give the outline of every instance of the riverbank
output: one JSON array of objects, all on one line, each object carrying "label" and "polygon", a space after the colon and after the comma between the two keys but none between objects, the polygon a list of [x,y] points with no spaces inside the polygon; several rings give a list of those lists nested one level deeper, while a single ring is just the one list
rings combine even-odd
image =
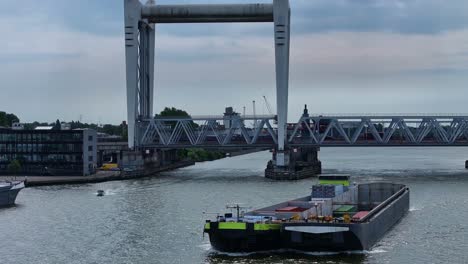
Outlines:
[{"label": "riverbank", "polygon": [[98,171],[96,174],[87,176],[17,176],[16,178],[13,176],[0,176],[0,181],[5,180],[10,180],[14,179],[21,180],[25,180],[25,187],[54,185],[75,184],[97,183],[101,182],[114,181],[142,178],[147,177],[151,177],[158,173],[162,172],[176,169],[189,166],[194,165],[194,162],[190,161],[182,161],[174,164],[164,166],[157,168],[151,169],[151,174],[143,173],[122,173],[119,171]]}]

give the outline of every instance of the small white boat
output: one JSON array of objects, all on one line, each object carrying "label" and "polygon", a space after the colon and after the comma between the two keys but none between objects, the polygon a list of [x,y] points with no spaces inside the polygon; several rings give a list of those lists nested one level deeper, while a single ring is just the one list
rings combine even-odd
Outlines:
[{"label": "small white boat", "polygon": [[24,181],[0,181],[0,207],[10,206],[14,204],[19,191],[25,187]]}]

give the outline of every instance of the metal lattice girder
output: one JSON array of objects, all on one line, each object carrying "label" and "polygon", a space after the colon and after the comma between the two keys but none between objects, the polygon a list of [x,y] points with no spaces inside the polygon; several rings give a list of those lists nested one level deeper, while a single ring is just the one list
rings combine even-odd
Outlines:
[{"label": "metal lattice girder", "polygon": [[416,142],[415,138],[411,131],[402,118],[393,118],[389,126],[389,129],[387,129],[384,135],[383,141],[384,143],[388,143],[396,131],[401,131],[402,133],[408,141],[412,143]]},{"label": "metal lattice girder", "polygon": [[[463,116],[459,117],[455,116],[352,116],[335,116],[325,117],[321,116],[319,117],[309,117],[300,119],[289,138],[289,143],[293,143],[298,134],[298,130],[305,125],[308,119],[312,124],[308,128],[310,135],[310,142],[318,142],[314,139],[319,138],[318,145],[338,145],[337,142],[345,142],[351,145],[411,145],[426,144],[430,143],[435,145],[454,144],[459,140],[462,135],[466,135],[468,140],[468,127],[467,118]],[[343,127],[352,123],[353,136],[350,138]],[[325,127],[319,125],[321,121],[327,121]],[[380,126],[382,130],[379,134],[376,128]],[[366,139],[362,139],[364,135]]]},{"label": "metal lattice girder", "polygon": [[[288,125],[293,128],[287,130],[287,146],[407,146],[468,146],[468,116],[414,116],[321,116],[301,117],[297,123]],[[215,146],[260,147],[277,147],[277,127],[272,125],[274,116],[236,116],[229,118],[222,116],[217,117],[167,118],[160,118],[144,120],[146,125],[140,141],[143,146],[164,147],[210,147]],[[258,120],[256,127],[248,127],[252,120]],[[220,124],[225,121],[225,125]]]},{"label": "metal lattice girder", "polygon": [[[457,118],[452,121],[450,132],[450,143],[454,143],[459,137],[463,135],[467,132],[468,124],[467,120]],[[468,139],[468,137],[465,138]]]},{"label": "metal lattice girder", "polygon": [[[277,142],[277,135],[270,121],[274,119],[274,116],[248,116],[243,118],[237,117],[230,119],[224,117],[168,118],[160,118],[143,120],[148,123],[140,141],[142,146],[155,145],[161,145],[168,146],[184,144],[192,146],[208,144],[231,145],[234,137],[237,144],[243,144],[248,145],[255,144],[261,133],[263,139],[267,134],[270,142]],[[259,125],[254,129],[245,127],[245,120],[260,120]],[[231,125],[228,127],[221,126],[218,122],[224,122],[229,121]],[[202,123],[196,128],[195,122]],[[216,139],[213,143],[213,137]]]},{"label": "metal lattice girder", "polygon": [[271,125],[270,120],[265,120],[266,127],[267,131],[272,138],[276,145],[277,143],[278,145],[278,136],[277,134],[273,129]]},{"label": "metal lattice girder", "polygon": [[164,127],[159,120],[157,120],[151,119],[148,124],[142,137],[141,144],[144,145],[148,145],[153,143],[155,139],[159,139],[160,143],[164,145],[166,145],[170,142],[168,142],[170,136],[168,134],[163,128]]},{"label": "metal lattice girder", "polygon": [[327,136],[333,136],[329,134],[331,133],[333,128],[335,128],[342,137],[343,135],[344,140],[349,143],[351,142],[348,136],[344,131],[340,123],[335,120],[331,120],[327,126],[326,130],[325,131],[321,136],[319,140],[319,143],[323,143],[326,139]]},{"label": "metal lattice girder", "polygon": [[183,127],[182,129],[181,121],[177,121],[175,127],[172,132],[168,142],[170,143],[168,144],[175,144],[180,140],[182,133]]},{"label": "metal lattice girder", "polygon": [[302,127],[304,127],[308,130],[310,137],[309,135],[308,141],[311,143],[316,143],[320,142],[317,139],[315,129],[315,125],[312,129],[307,122],[307,121],[311,121],[311,118],[309,117],[301,117],[294,127],[294,129],[292,133],[289,138],[288,142],[290,142],[297,136],[298,136],[299,129]]}]

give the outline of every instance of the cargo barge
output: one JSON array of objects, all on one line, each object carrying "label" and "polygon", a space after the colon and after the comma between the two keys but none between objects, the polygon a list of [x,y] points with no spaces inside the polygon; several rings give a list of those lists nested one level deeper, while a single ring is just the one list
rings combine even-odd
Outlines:
[{"label": "cargo barge", "polygon": [[322,175],[319,179],[320,184],[312,186],[311,195],[277,204],[248,212],[242,212],[242,206],[235,206],[237,213],[227,213],[218,217],[215,221],[207,220],[204,227],[204,232],[208,234],[212,247],[218,251],[227,252],[250,252],[281,249],[288,249],[306,251],[334,251],[369,250],[393,226],[406,214],[409,208],[409,189],[405,185],[385,182],[356,184],[349,184],[349,176],[343,175]]}]

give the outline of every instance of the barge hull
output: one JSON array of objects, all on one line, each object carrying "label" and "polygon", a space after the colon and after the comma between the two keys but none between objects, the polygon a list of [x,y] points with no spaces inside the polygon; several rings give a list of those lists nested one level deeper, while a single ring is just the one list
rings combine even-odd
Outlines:
[{"label": "barge hull", "polygon": [[409,189],[406,188],[405,192],[397,199],[391,202],[385,209],[381,211],[375,216],[367,223],[360,224],[355,226],[352,230],[359,238],[361,242],[363,250],[368,250],[376,243],[394,226],[406,215],[409,209],[409,204],[410,194]]},{"label": "barge hull", "polygon": [[300,226],[329,227],[330,224],[311,223],[309,224],[287,224],[283,226],[282,235],[283,247],[286,248],[305,251],[338,251],[361,250],[369,250],[373,246],[406,214],[409,209],[409,190],[406,189],[403,193],[382,210],[375,215],[367,222],[359,224],[333,224],[334,227],[342,227],[349,228],[349,231],[318,234],[290,231],[286,230],[288,226]]},{"label": "barge hull", "polygon": [[255,230],[255,224],[251,223],[247,223],[243,226],[230,229],[219,228],[218,222],[210,222],[205,227],[205,232],[209,234],[210,243],[214,249],[223,252],[250,252],[280,249],[281,247],[280,232],[279,228],[270,230]]},{"label": "barge hull", "polygon": [[[249,221],[253,218],[255,223],[237,221],[227,218],[220,221],[206,223],[204,232],[209,234],[213,248],[225,252],[249,252],[282,249],[286,249],[306,251],[336,251],[369,250],[396,224],[402,219],[409,209],[409,199],[410,195],[409,188],[401,184],[385,183],[370,183],[358,185],[339,195],[335,195],[331,200],[312,200],[312,195],[263,208],[248,213]],[[332,212],[337,212],[344,205],[354,208],[355,212],[352,221],[347,214],[348,220],[343,217],[334,217],[326,219],[323,215],[328,215]],[[321,220],[309,217],[314,205],[316,213],[318,203],[324,204],[320,210]],[[254,220],[272,216],[281,220],[269,221]],[[309,211],[293,211],[292,208],[308,208]]]}]

